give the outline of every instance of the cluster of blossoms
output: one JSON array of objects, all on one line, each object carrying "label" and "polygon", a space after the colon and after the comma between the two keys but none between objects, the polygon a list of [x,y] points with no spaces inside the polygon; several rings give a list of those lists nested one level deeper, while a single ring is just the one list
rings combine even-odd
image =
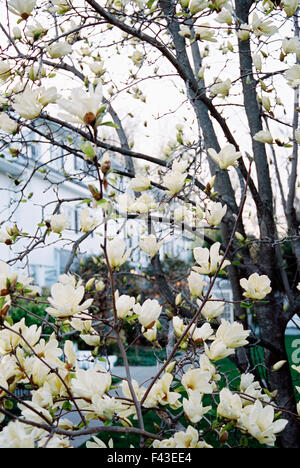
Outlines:
[{"label": "cluster of blossoms", "polygon": [[[224,318],[225,302],[210,292],[217,275],[232,264],[221,252],[221,243],[215,242],[209,247],[195,247],[193,253],[196,263],[188,276],[189,303],[195,307],[195,318],[187,320],[181,317],[181,293],[176,297],[174,311],[170,312],[160,300],[123,294],[114,289],[113,277],[131,256],[131,249],[118,237],[111,240],[106,236],[103,247],[106,265],[111,282],[111,317],[100,321],[94,301],[89,294],[94,285],[96,291],[103,291],[105,283],[92,277],[87,284],[73,275],[61,275],[58,282],[52,286],[46,309],[53,332],[49,337],[44,334],[44,326],[27,325],[26,318],[14,323],[8,311],[22,299],[35,296],[38,291],[32,279],[11,271],[5,262],[0,262],[0,425],[0,447],[19,448],[70,448],[75,432],[80,436],[82,426],[88,427],[92,421],[100,422],[101,426],[124,426],[124,432],[150,410],[172,421],[169,437],[163,431],[153,434],[152,448],[210,448],[201,429],[201,423],[211,424],[221,439],[223,427],[248,434],[261,444],[274,446],[277,434],[284,430],[288,422],[275,414],[275,394],[267,393],[251,373],[241,374],[237,389],[225,388],[219,365],[221,360],[235,355],[237,349],[247,345],[250,332],[237,321],[230,322]],[[93,186],[89,186],[94,202],[102,202],[107,174],[110,170],[110,159],[105,154],[98,165],[96,138],[99,126],[112,123],[102,121],[108,106],[103,94],[104,63],[99,54],[95,57],[88,46],[82,46],[77,54],[93,75],[93,82],[84,77],[86,87],[72,89],[68,98],[61,97],[56,87],[45,87],[42,83],[48,72],[43,65],[26,68],[23,76],[12,59],[0,61],[0,81],[7,91],[1,98],[0,128],[3,133],[15,135],[23,125],[39,117],[53,105],[64,112],[57,115],[60,119],[84,130],[93,143],[84,140],[79,147],[87,163],[94,163],[97,170],[104,178],[99,177],[101,193]],[[103,331],[104,324],[119,340],[125,324],[134,325],[148,342],[157,344],[162,322],[166,315],[178,346],[180,356],[169,358],[158,377],[146,387],[131,379],[129,374],[116,386],[112,374],[97,358],[102,339],[107,338]],[[65,40],[54,41],[40,21],[31,22],[37,0],[7,0],[8,10],[18,18],[18,24],[25,20],[27,26],[21,30],[18,26],[13,29],[13,42],[33,45],[38,40],[48,63],[60,64],[65,71],[73,67],[64,62],[74,51],[76,24],[67,32],[61,28]],[[187,17],[195,25],[180,24],[178,39],[204,44],[217,42],[216,31],[210,22],[198,22],[198,17],[213,15],[220,28],[233,28],[236,20],[230,0],[182,0],[178,6],[184,10],[184,15],[178,15],[179,23]],[[118,203],[118,214],[146,215],[161,210],[161,203],[155,200],[148,168],[142,174],[132,177],[125,193],[112,199]],[[202,208],[195,203],[194,211],[185,204],[175,208],[171,223],[189,221],[195,214],[198,222],[211,229],[220,225],[230,214],[213,190],[214,178],[203,189],[206,198],[201,199]],[[166,158],[166,171],[155,174],[166,194],[167,204],[177,197],[184,201],[191,185],[190,160],[181,155],[171,161]],[[247,24],[237,24],[235,33],[240,42],[273,36],[279,30],[272,20],[253,11]],[[227,177],[227,170],[242,163],[242,154],[234,144],[207,146],[207,153],[217,172]],[[242,278],[239,285],[248,305],[266,298],[272,291],[270,278],[254,273],[247,278]],[[229,78],[223,80],[218,77],[214,79],[209,87],[211,102],[220,99],[222,103],[230,95],[234,82]],[[81,369],[73,342],[67,338],[76,335],[94,350],[90,352],[91,368]],[[54,213],[46,224],[48,232],[60,235],[71,226],[67,215],[63,211]],[[141,238],[139,248],[152,258],[158,254],[164,242],[153,234]],[[90,234],[100,223],[87,207],[80,212],[79,231]],[[68,0],[52,0],[44,8],[53,16],[65,15],[73,6]],[[292,53],[300,57],[300,39],[287,37],[281,42],[282,61]],[[283,74],[290,87],[297,88],[300,84],[300,65],[296,64]],[[0,233],[0,242],[9,245],[23,233],[15,226]],[[256,143],[273,144],[274,140],[269,130],[262,130],[251,136]],[[280,5],[287,17],[293,16],[299,5],[299,0],[284,0]],[[136,48],[129,57],[139,71],[142,67],[147,54]],[[6,424],[5,416],[10,417],[10,400],[17,400],[20,416]],[[253,58],[254,71],[259,75],[263,68],[262,56],[258,52]],[[271,99],[264,93],[258,100],[266,112],[271,112]],[[87,448],[104,448],[105,444],[97,436],[87,443]],[[74,411],[81,417],[81,424],[76,426],[65,416]],[[17,395],[17,390],[24,387],[30,391],[30,398],[24,402]],[[110,4],[118,11],[126,10],[128,2],[116,0]],[[132,96],[145,102],[144,95],[138,87],[132,87]],[[273,371],[279,370],[287,361],[280,361],[273,366]],[[183,130],[178,126],[177,141],[182,142]],[[144,1],[136,0],[136,8],[146,8]],[[199,80],[204,80],[205,65],[198,73]],[[176,419],[179,409],[182,413],[183,424]],[[274,2],[265,1],[263,6],[274,8]],[[300,134],[296,129],[293,135],[299,144]],[[228,41],[225,49],[233,51],[233,45]],[[187,359],[182,366],[180,361],[182,354]],[[17,85],[14,79],[19,76],[23,77]],[[108,94],[113,95],[112,87]]]},{"label": "cluster of blossoms", "polygon": [[[66,433],[77,429],[64,415],[74,406],[87,426],[91,420],[99,420],[108,425],[119,423],[132,426],[132,421],[138,418],[136,400],[144,409],[161,408],[176,411],[181,408],[189,424],[188,429],[180,430],[169,438],[152,442],[154,448],[207,448],[211,447],[200,435],[195,426],[210,414],[214,403],[213,395],[220,393],[220,401],[217,408],[218,417],[229,421],[233,425],[250,434],[262,444],[274,445],[277,433],[281,432],[287,424],[287,420],[274,420],[274,407],[268,405],[271,401],[271,396],[266,395],[252,374],[242,374],[239,390],[233,393],[227,388],[220,389],[221,377],[214,363],[232,354],[237,348],[246,345],[250,330],[245,330],[238,322],[230,323],[223,319],[215,331],[210,322],[222,314],[225,304],[216,302],[213,297],[202,306],[201,299],[197,299],[203,316],[207,321],[199,328],[192,326],[187,334],[187,340],[192,340],[200,350],[199,361],[183,371],[178,379],[176,371],[176,360],[169,364],[163,375],[148,388],[141,386],[135,381],[123,380],[120,389],[123,395],[117,398],[112,383],[112,376],[98,361],[88,370],[80,368],[73,343],[67,339],[61,346],[54,331],[46,340],[42,335],[42,328],[36,325],[26,326],[25,319],[13,324],[10,319],[4,319],[0,332],[0,409],[21,385],[31,389],[31,400],[25,404],[20,399],[18,404],[22,418],[33,423],[24,425],[19,420],[9,422],[0,433],[0,447],[30,448],[47,446],[51,448],[68,448],[72,445]],[[72,275],[61,275],[57,284],[53,285],[46,312],[54,318],[57,327],[68,324],[88,345],[97,347],[102,336],[94,327],[94,318],[91,312],[93,299],[85,299],[85,291],[90,290]],[[148,299],[141,305],[132,297],[116,293],[115,302],[117,317],[121,321],[134,315],[140,324],[145,337],[152,341],[156,338],[158,320],[163,309],[157,300]],[[205,274],[213,274],[222,260],[219,251],[220,245],[215,245],[208,253],[195,249],[195,256],[200,267],[204,268]],[[111,268],[116,269],[126,261],[130,253],[119,239],[109,242],[107,248],[107,259]],[[246,296],[257,299],[265,296],[270,290],[267,278],[258,281],[257,275],[242,281]],[[191,294],[196,297],[203,297],[203,289],[206,285],[200,274],[192,271],[189,280]],[[19,275],[10,273],[6,264],[1,263],[2,289],[22,279]],[[179,317],[173,317],[173,325],[176,335],[180,338],[188,328]],[[97,437],[93,442],[88,442],[87,447],[105,447]],[[31,280],[22,278],[23,283],[30,284]],[[204,403],[208,398],[212,398],[210,404]],[[5,412],[0,415],[3,422]],[[59,434],[60,429],[64,431],[63,435]]]}]

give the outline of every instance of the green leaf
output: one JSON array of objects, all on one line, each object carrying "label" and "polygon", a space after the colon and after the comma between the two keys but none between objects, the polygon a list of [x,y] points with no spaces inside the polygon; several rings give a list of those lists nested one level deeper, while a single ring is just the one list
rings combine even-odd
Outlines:
[{"label": "green leaf", "polygon": [[108,121],[107,122],[103,122],[98,125],[101,126],[107,126],[112,127],[116,129],[117,129],[121,128],[116,124],[114,122]]},{"label": "green leaf", "polygon": [[151,9],[151,8],[153,5],[155,1],[156,0],[148,0],[147,4],[147,8],[150,9]]},{"label": "green leaf", "polygon": [[71,411],[72,409],[72,405],[69,401],[65,401],[62,406],[62,409],[65,411]]}]

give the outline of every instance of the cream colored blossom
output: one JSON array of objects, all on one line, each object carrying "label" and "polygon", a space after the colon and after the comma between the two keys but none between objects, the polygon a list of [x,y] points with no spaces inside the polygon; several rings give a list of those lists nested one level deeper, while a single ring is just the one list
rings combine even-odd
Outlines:
[{"label": "cream colored blossom", "polygon": [[249,343],[246,338],[250,335],[250,330],[244,330],[243,325],[237,322],[230,323],[224,319],[221,319],[221,324],[218,328],[216,335],[216,339],[221,341],[229,348],[235,348],[244,346]]},{"label": "cream colored blossom", "polygon": [[213,361],[217,361],[223,359],[227,357],[235,352],[234,349],[228,348],[227,347],[223,341],[219,339],[215,340],[215,342],[214,340],[209,348],[204,342],[205,352],[206,354],[209,359]]},{"label": "cream colored blossom", "polygon": [[213,27],[208,23],[202,23],[201,25],[197,26],[194,27],[195,35],[196,39],[198,39],[202,41],[217,42],[217,41],[214,36],[215,35],[215,31]]},{"label": "cream colored blossom", "polygon": [[251,26],[245,23],[244,23],[240,25],[238,30],[237,32],[237,36],[239,40],[244,41],[248,40],[250,35],[251,30]]},{"label": "cream colored blossom", "polygon": [[141,250],[151,256],[149,257],[154,257],[159,251],[163,243],[161,240],[161,242],[157,242],[155,235],[152,234],[147,237],[141,240],[139,245]]},{"label": "cream colored blossom", "polygon": [[[210,299],[206,302],[201,311],[202,315],[209,321],[214,319],[220,316],[224,311],[224,309],[225,305],[223,301],[218,300],[216,296],[215,295],[211,295]],[[197,303],[200,308],[202,305],[202,301],[198,300]]]},{"label": "cream colored blossom", "polygon": [[0,129],[5,132],[8,133],[16,133],[18,128],[18,124],[7,115],[6,113],[2,112],[0,114]]},{"label": "cream colored blossom", "polygon": [[136,192],[141,192],[148,189],[150,187],[151,183],[148,177],[142,176],[137,176],[130,181],[128,185],[128,188]]},{"label": "cream colored blossom", "polygon": [[[199,273],[206,275],[210,275],[214,274],[217,270],[223,257],[219,252],[221,244],[219,242],[215,242],[210,248],[211,249],[200,247],[195,248],[193,252],[196,261],[199,266],[194,266],[193,269]],[[227,268],[225,267],[231,264],[228,260],[224,260],[222,264],[222,269]]]},{"label": "cream colored blossom", "polygon": [[93,441],[90,441],[92,440],[86,442],[86,448],[89,449],[94,449],[105,448],[103,449],[109,448],[113,448],[113,440],[111,439],[109,440],[108,445],[108,446],[100,439],[95,436],[92,436]]},{"label": "cream colored blossom", "polygon": [[51,316],[57,318],[61,318],[70,317],[87,310],[91,305],[93,303],[93,299],[89,299],[80,304],[82,301],[84,296],[85,290],[84,285],[76,288],[70,285],[64,285],[60,283],[57,283],[52,286],[51,291],[51,296],[48,300],[52,307],[48,307],[46,310]]},{"label": "cream colored blossom", "polygon": [[51,218],[50,223],[52,231],[58,234],[59,234],[64,230],[68,228],[69,224],[68,220],[64,213],[62,212],[63,213],[51,215]]},{"label": "cream colored blossom", "polygon": [[217,163],[221,170],[222,169],[226,169],[231,165],[235,166],[237,161],[241,156],[241,153],[236,151],[235,147],[231,144],[227,144],[218,154],[213,148],[208,149],[208,153],[211,158]]},{"label": "cream colored blossom", "polygon": [[168,189],[170,195],[174,195],[181,191],[185,184],[186,177],[187,175],[186,173],[182,173],[178,171],[172,171],[168,173],[163,177],[163,182],[164,186]]},{"label": "cream colored blossom", "polygon": [[285,12],[288,17],[291,17],[296,11],[299,5],[299,0],[284,0],[283,3],[283,7]]},{"label": "cream colored blossom", "polygon": [[224,98],[228,96],[229,95],[229,91],[231,87],[231,80],[229,79],[224,80],[226,81],[218,81],[213,85],[210,88],[210,90],[213,95],[220,96]]},{"label": "cream colored blossom", "polygon": [[210,406],[204,406],[202,400],[202,394],[196,391],[194,391],[189,394],[189,399],[183,398],[183,408],[186,418],[187,416],[188,421],[194,424],[198,423],[203,417],[212,407]]},{"label": "cream colored blossom", "polygon": [[111,385],[111,376],[100,364],[96,364],[94,368],[86,370],[81,369],[77,369],[76,377],[72,379],[71,384],[71,388],[74,396],[88,400],[92,401],[93,397],[97,395],[101,397],[108,391]]},{"label": "cream colored blossom", "polygon": [[260,18],[254,11],[252,18],[252,27],[254,34],[258,37],[263,36],[261,35],[270,36],[277,32],[277,28],[272,22],[270,19]]},{"label": "cream colored blossom", "polygon": [[11,67],[12,69],[10,62],[5,60],[6,61],[2,60],[0,62],[0,82],[2,81],[6,81],[9,77],[11,74]]},{"label": "cream colored blossom", "polygon": [[79,218],[80,229],[81,231],[86,233],[91,231],[95,229],[96,228],[98,224],[98,220],[92,216],[91,216],[90,212],[88,208],[81,210]]},{"label": "cream colored blossom", "polygon": [[131,253],[131,249],[126,250],[126,245],[124,241],[119,238],[116,238],[112,240],[107,242],[107,253],[109,264],[112,268],[116,268],[119,267],[125,263],[128,259]]},{"label": "cream colored blossom", "polygon": [[226,213],[227,209],[226,205],[221,206],[223,205],[219,202],[217,202],[209,201],[209,202],[206,207],[205,212],[205,218],[208,223],[212,226],[218,226],[221,222]]},{"label": "cream colored blossom", "polygon": [[193,296],[198,297],[202,296],[204,286],[206,285],[206,282],[204,282],[201,275],[193,271],[192,270],[188,278],[188,284],[190,292]]},{"label": "cream colored blossom", "polygon": [[71,53],[72,53],[72,47],[68,42],[62,41],[58,41],[48,46],[46,46],[46,49],[51,58],[54,59],[61,58]]},{"label": "cream colored blossom", "polygon": [[264,143],[272,144],[273,142],[273,138],[269,130],[261,130],[255,134],[253,138],[254,140],[259,142]]},{"label": "cream colored blossom", "polygon": [[292,88],[295,88],[299,86],[300,84],[300,64],[295,64],[295,65],[288,69],[284,74],[284,76],[288,83]]},{"label": "cream colored blossom", "polygon": [[40,95],[40,89],[35,89],[33,90],[27,87],[22,93],[15,95],[14,102],[13,106],[16,112],[23,118],[31,120],[39,116],[40,113],[43,108],[43,104],[39,101]]},{"label": "cream colored blossom", "polygon": [[57,102],[61,108],[68,113],[61,116],[71,123],[75,123],[83,125],[95,125],[98,114],[98,112],[101,107],[103,95],[102,90],[102,86],[100,83],[94,88],[91,84],[87,91],[81,88],[76,88],[71,91],[71,97],[68,99],[61,99]]},{"label": "cream colored blossom", "polygon": [[133,306],[134,313],[138,315],[138,319],[142,326],[147,329],[152,328],[158,319],[161,313],[162,308],[157,300],[148,299],[142,304],[144,305],[137,304]]},{"label": "cream colored blossom", "polygon": [[240,396],[237,394],[233,394],[228,388],[223,388],[220,393],[220,402],[217,408],[217,412],[218,416],[221,416],[225,418],[233,420],[237,420],[241,417],[242,409],[242,402]]},{"label": "cream colored blossom", "polygon": [[281,432],[285,428],[288,423],[288,421],[284,419],[278,419],[274,422],[274,408],[269,405],[263,407],[262,403],[258,400],[257,400],[254,405],[248,406],[247,412],[243,412],[240,419],[238,423],[244,428],[255,438],[262,444],[266,444],[272,446],[274,446],[276,439],[276,434]]},{"label": "cream colored blossom", "polygon": [[26,433],[26,428],[24,424],[18,421],[11,421],[0,433],[0,448],[9,448],[13,449],[17,448],[22,449],[26,448],[27,449],[31,449],[35,448],[34,439],[31,434]]},{"label": "cream colored blossom", "polygon": [[9,0],[8,3],[8,9],[14,14],[21,17],[21,18],[26,20],[31,14],[36,5],[36,0]]},{"label": "cream colored blossom", "polygon": [[116,304],[117,314],[119,318],[123,319],[132,314],[132,310],[134,305],[135,305],[135,298],[127,295],[120,295],[122,296],[116,298]]},{"label": "cream colored blossom", "polygon": [[209,394],[213,392],[212,386],[210,382],[211,376],[210,372],[204,371],[198,368],[194,368],[196,369],[191,369],[186,372],[183,376],[181,381],[187,392],[189,394],[192,392],[196,391],[203,394]]},{"label": "cream colored blossom", "polygon": [[257,273],[253,273],[248,279],[244,278],[240,279],[240,284],[245,291],[243,294],[246,297],[257,300],[261,300],[265,298],[272,290],[271,286],[271,282],[267,275],[258,275]]},{"label": "cream colored blossom", "polygon": [[212,339],[213,339],[213,334],[214,332],[210,324],[208,323],[204,323],[200,328],[196,328],[192,334],[192,338],[195,343],[202,343],[207,340]]},{"label": "cream colored blossom", "polygon": [[191,14],[193,15],[203,10],[207,7],[208,7],[208,1],[206,0],[190,0],[188,4],[188,8],[189,8]]}]

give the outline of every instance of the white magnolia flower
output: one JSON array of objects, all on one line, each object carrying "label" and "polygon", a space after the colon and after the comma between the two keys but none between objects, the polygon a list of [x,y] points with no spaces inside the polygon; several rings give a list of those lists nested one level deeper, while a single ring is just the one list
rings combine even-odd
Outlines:
[{"label": "white magnolia flower", "polygon": [[13,106],[16,112],[21,116],[26,119],[31,120],[38,117],[43,108],[43,104],[40,101],[40,89],[31,89],[27,87],[22,93],[15,96]]},{"label": "white magnolia flower", "polygon": [[253,54],[253,64],[257,71],[261,71],[262,69],[262,57],[260,53],[256,53],[258,54]]},{"label": "white magnolia flower", "polygon": [[283,3],[284,10],[287,16],[290,17],[295,13],[299,5],[299,0],[284,0]]},{"label": "white magnolia flower", "polygon": [[295,88],[299,86],[300,84],[300,64],[297,64],[293,66],[284,73],[284,75],[290,87]]},{"label": "white magnolia flower", "polygon": [[242,411],[242,402],[240,397],[238,394],[234,394],[227,388],[223,388],[220,393],[220,402],[217,408],[217,414],[225,418],[233,420],[237,420],[241,417]]},{"label": "white magnolia flower", "polygon": [[51,0],[53,5],[54,5],[53,9],[50,10],[59,14],[63,14],[70,10],[70,6],[68,0]]},{"label": "white magnolia flower", "polygon": [[178,171],[172,171],[168,173],[163,177],[163,183],[166,188],[168,188],[169,192],[170,195],[174,195],[181,191],[185,183],[185,182],[187,175],[186,173],[182,173]]},{"label": "white magnolia flower", "polygon": [[203,406],[202,398],[202,394],[196,391],[194,391],[189,394],[189,399],[183,398],[183,408],[186,418],[187,416],[188,421],[194,424],[198,423],[203,417],[212,407],[210,406]]},{"label": "white magnolia flower", "polygon": [[158,243],[154,234],[152,234],[147,237],[141,240],[139,245],[142,251],[143,251],[152,257],[153,257],[157,254],[163,243],[162,241]]},{"label": "white magnolia flower", "polygon": [[24,424],[18,421],[13,421],[8,424],[0,433],[0,448],[12,448],[31,449],[35,448],[35,442],[33,436],[29,433],[26,432],[26,428]]},{"label": "white magnolia flower", "polygon": [[239,26],[239,28],[237,32],[237,36],[239,40],[244,41],[248,40],[250,35],[251,27],[251,26],[245,23]]},{"label": "white magnolia flower", "polygon": [[90,212],[88,208],[86,208],[80,212],[79,220],[80,228],[81,231],[86,233],[91,231],[96,228],[97,224],[98,226],[98,221],[94,217],[90,215]]},{"label": "white magnolia flower", "polygon": [[188,278],[188,283],[189,289],[191,294],[196,297],[200,297],[203,293],[203,289],[206,284],[203,280],[201,275],[193,271],[192,270]]},{"label": "white magnolia flower", "polygon": [[9,11],[10,11],[14,14],[20,16],[21,18],[26,20],[31,14],[36,4],[36,0],[10,0],[8,1],[8,5]]},{"label": "white magnolia flower", "polygon": [[93,330],[95,334],[81,334],[79,335],[80,337],[88,346],[95,347],[99,345],[101,340],[99,335],[98,335],[96,331]]},{"label": "white magnolia flower", "polygon": [[63,230],[68,228],[69,224],[68,220],[65,214],[63,213],[59,213],[61,214],[56,214],[51,216],[50,224],[53,232],[60,234]]},{"label": "white magnolia flower", "polygon": [[77,397],[92,401],[93,397],[97,396],[102,397],[104,393],[108,391],[111,385],[111,377],[110,373],[106,372],[104,368],[100,364],[96,364],[94,368],[86,370],[78,369],[76,373],[76,377],[71,380],[71,388],[74,396]]},{"label": "white magnolia flower", "polygon": [[272,366],[272,368],[275,372],[276,371],[280,370],[286,363],[288,361],[284,360],[282,360],[277,362]]},{"label": "white magnolia flower", "polygon": [[284,419],[278,419],[274,422],[274,408],[269,405],[263,407],[262,403],[258,400],[257,400],[254,405],[250,405],[245,408],[248,410],[243,412],[240,419],[237,423],[244,428],[255,438],[262,444],[266,444],[272,446],[274,446],[276,439],[276,434],[280,432],[285,428],[288,423],[288,421]]},{"label": "white magnolia flower", "polygon": [[235,348],[244,346],[249,343],[246,338],[250,335],[250,330],[244,330],[243,325],[237,322],[230,323],[224,319],[221,319],[221,324],[218,329],[216,333],[216,339],[220,340],[229,348]]},{"label": "white magnolia flower", "polygon": [[[193,269],[199,273],[206,275],[210,275],[214,274],[217,270],[223,257],[219,252],[221,244],[217,242],[212,245],[210,249],[201,247],[198,247],[193,250],[194,256],[196,261],[199,266],[194,266]],[[222,269],[231,264],[228,260],[224,260],[222,264]]]},{"label": "white magnolia flower", "polygon": [[52,307],[48,307],[46,310],[52,317],[59,318],[70,317],[87,310],[91,305],[93,303],[93,299],[89,299],[85,301],[81,304],[84,297],[85,290],[84,286],[80,286],[75,288],[69,284],[65,285],[60,283],[57,283],[52,286],[51,291],[51,296],[48,300]]},{"label": "white magnolia flower", "polygon": [[231,81],[232,80],[228,79],[224,81],[218,81],[213,85],[210,88],[210,90],[212,94],[220,96],[224,98],[228,96],[229,95],[229,91],[231,87]]},{"label": "white magnolia flower", "polygon": [[287,37],[283,39],[282,44],[282,48],[285,54],[295,53],[297,54],[297,58],[300,58],[300,41],[298,37],[287,38]]},{"label": "white magnolia flower", "polygon": [[89,449],[97,449],[102,448],[107,449],[105,448],[113,448],[113,441],[111,438],[108,443],[108,447],[106,445],[103,441],[95,436],[92,436],[93,442],[91,441],[87,441],[86,444],[86,448]]},{"label": "white magnolia flower", "polygon": [[180,408],[181,404],[179,401],[180,393],[170,391],[170,387],[173,379],[173,376],[169,373],[165,373],[162,378],[155,383],[150,392],[145,402],[145,407],[150,407],[160,405],[164,406],[169,405],[174,409]]},{"label": "white magnolia flower", "polygon": [[101,75],[105,72],[104,65],[104,61],[96,61],[89,65],[90,70],[96,75]]},{"label": "white magnolia flower", "polygon": [[213,334],[214,332],[212,328],[209,323],[204,323],[200,328],[196,328],[195,330],[192,334],[192,340],[197,344],[201,344],[205,341],[211,339],[213,339]]},{"label": "white magnolia flower", "polygon": [[[203,307],[201,311],[202,315],[209,321],[213,320],[213,319],[218,317],[224,312],[224,308],[225,306],[224,302],[217,300],[216,296],[215,295],[211,295],[210,300],[207,301]],[[200,308],[202,304],[202,301],[197,299],[197,303]]]},{"label": "white magnolia flower", "polygon": [[127,295],[121,295],[120,297],[116,297],[116,302],[117,316],[122,319],[132,314],[132,310],[134,305],[135,305],[135,298]]},{"label": "white magnolia flower", "polygon": [[94,125],[96,121],[99,110],[101,106],[103,96],[102,89],[102,85],[99,83],[95,88],[90,84],[88,92],[81,88],[77,88],[72,90],[70,99],[60,99],[58,103],[68,114],[63,116],[67,121],[84,125]]},{"label": "white magnolia flower", "polygon": [[127,209],[130,212],[143,213],[147,213],[151,210],[156,208],[158,206],[157,205],[152,195],[151,195],[147,193],[143,193],[141,196],[135,199],[131,199],[130,204]]},{"label": "white magnolia flower", "polygon": [[217,361],[225,358],[229,356],[230,355],[235,353],[234,349],[230,348],[228,348],[222,340],[216,339],[218,340],[213,341],[210,347],[208,347],[204,342],[205,353],[208,358],[212,361]]},{"label": "white magnolia flower", "polygon": [[212,148],[208,149],[208,153],[211,158],[218,164],[221,169],[226,169],[231,165],[235,166],[236,165],[236,161],[241,157],[241,153],[240,152],[236,152],[235,148],[232,144],[228,144],[218,153]]},{"label": "white magnolia flower", "polygon": [[208,7],[208,1],[206,0],[190,0],[188,4],[188,8],[189,8],[191,14],[193,15],[203,10],[207,7]]},{"label": "white magnolia flower", "polygon": [[227,209],[226,205],[222,206],[222,204],[218,202],[216,203],[210,200],[206,207],[205,212],[205,216],[206,220],[210,225],[214,226],[218,226],[221,222],[226,213]]},{"label": "white magnolia flower", "polygon": [[131,249],[126,250],[126,243],[122,240],[120,238],[116,238],[112,240],[107,242],[107,254],[109,263],[112,268],[120,267],[122,265],[127,261],[131,253]]},{"label": "white magnolia flower", "polygon": [[45,47],[48,53],[52,59],[61,58],[68,54],[72,53],[72,46],[66,42],[64,41],[59,41]]},{"label": "white magnolia flower", "polygon": [[252,19],[252,27],[254,34],[258,37],[263,36],[261,35],[270,36],[277,32],[278,28],[273,24],[271,20],[263,18],[264,19],[260,18],[254,11]]},{"label": "white magnolia flower", "polygon": [[218,14],[216,18],[216,21],[222,24],[224,23],[229,25],[229,26],[233,24],[232,8],[230,5],[230,8],[226,9],[225,8],[221,10]]},{"label": "white magnolia flower", "polygon": [[58,93],[57,92],[57,88],[55,87],[51,87],[47,89],[43,87],[42,86],[39,90],[39,104],[40,102],[43,106],[44,107],[51,103],[55,103],[59,97]]},{"label": "white magnolia flower", "polygon": [[202,41],[217,42],[217,38],[216,40],[214,36],[215,35],[215,31],[213,27],[208,23],[202,23],[202,24],[198,26],[194,26],[195,35],[196,39],[198,39]]},{"label": "white magnolia flower", "polygon": [[138,315],[138,319],[142,326],[147,329],[152,328],[159,318],[160,314],[161,314],[162,308],[157,300],[148,299],[142,304],[144,305],[137,304],[133,307],[134,313]]},{"label": "white magnolia flower", "polygon": [[144,56],[143,52],[138,50],[135,50],[130,57],[134,64],[138,66],[139,65],[142,63]]},{"label": "white magnolia flower", "polygon": [[146,190],[150,187],[151,183],[148,177],[142,176],[137,176],[130,181],[127,187],[135,192],[141,192]]},{"label": "white magnolia flower", "polygon": [[194,368],[196,369],[191,369],[186,372],[183,376],[181,381],[186,391],[189,395],[195,391],[202,394],[211,394],[213,390],[212,385],[210,382],[211,378],[210,372],[204,371],[199,368]]},{"label": "white magnolia flower", "polygon": [[32,37],[30,38],[36,39],[46,34],[46,29],[41,23],[36,20],[35,19],[34,23],[28,25],[25,33],[27,37]]},{"label": "white magnolia flower", "polygon": [[17,26],[13,27],[13,31],[12,29],[13,33],[14,39],[21,39],[22,35],[22,33],[21,29]]},{"label": "white magnolia flower", "polygon": [[0,114],[0,129],[7,133],[16,133],[18,128],[18,124],[7,115],[6,113],[2,112]]},{"label": "white magnolia flower", "polygon": [[255,134],[253,138],[254,140],[259,142],[264,143],[272,144],[273,142],[273,138],[271,134],[268,130],[261,130]]},{"label": "white magnolia flower", "polygon": [[191,37],[192,33],[189,27],[185,25],[180,25],[180,30],[178,34],[182,36],[182,37],[189,38]]},{"label": "white magnolia flower", "polygon": [[11,65],[9,61],[0,60],[0,82],[3,81],[5,81],[11,74]]},{"label": "white magnolia flower", "polygon": [[248,279],[244,278],[240,279],[240,284],[245,291],[243,295],[252,299],[261,300],[265,298],[272,290],[271,286],[271,282],[267,275],[258,275],[257,273],[253,273]]},{"label": "white magnolia flower", "polygon": [[143,336],[149,341],[152,342],[156,341],[157,337],[157,325],[155,324],[152,328],[148,329],[147,330],[143,332]]},{"label": "white magnolia flower", "polygon": [[172,322],[175,333],[177,337],[181,337],[182,335],[185,331],[187,327],[188,326],[184,325],[183,321],[180,317],[176,316],[174,318],[173,316]]}]

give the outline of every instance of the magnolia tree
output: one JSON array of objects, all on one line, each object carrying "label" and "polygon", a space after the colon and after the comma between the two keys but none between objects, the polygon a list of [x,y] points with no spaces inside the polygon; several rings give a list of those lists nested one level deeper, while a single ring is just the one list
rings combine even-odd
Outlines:
[{"label": "magnolia tree", "polygon": [[[300,310],[300,244],[297,199],[298,146],[300,139],[298,126],[300,70],[300,46],[298,22],[298,0],[257,1],[243,0],[133,0],[5,0],[1,8],[1,146],[4,159],[14,164],[22,157],[27,171],[7,185],[15,200],[10,218],[2,221],[1,240],[8,252],[1,262],[0,387],[0,446],[15,448],[69,448],[78,436],[86,436],[90,448],[104,448],[105,433],[115,436],[108,446],[118,446],[118,437],[135,446],[161,448],[192,448],[262,446],[300,447],[298,390],[291,379],[300,369],[288,361],[284,338],[287,324]],[[136,297],[121,293],[115,280],[134,253],[122,236],[124,226],[136,219],[146,229],[135,247],[148,255],[161,297],[151,296],[151,289]],[[49,297],[43,297],[19,265],[28,263],[35,250],[63,241],[69,246],[69,259],[58,283],[52,285]],[[193,264],[184,290],[180,291],[165,277],[159,254],[168,235],[177,226],[194,239]],[[124,326],[130,326],[155,349],[164,335],[166,355],[155,376],[143,385],[132,379],[127,353],[132,344],[124,344]],[[43,204],[49,208],[30,232],[25,233],[21,221],[14,225],[14,213],[33,197],[42,198],[37,185],[28,193],[36,174],[52,185],[56,199]],[[107,269],[106,283],[97,273],[87,283],[74,273],[73,264],[83,242],[89,242],[96,230],[99,254]],[[127,376],[120,378],[96,356],[107,338],[117,343]],[[212,294],[219,275],[229,278],[233,296],[234,322],[221,318],[226,302]],[[86,370],[79,367],[74,346],[74,337],[90,346],[94,366]],[[69,203],[82,205],[79,222],[80,234],[74,237],[65,214]],[[70,179],[90,188],[76,199],[61,195],[60,190]],[[28,324],[32,303],[45,303],[46,315],[40,319],[40,326]],[[106,313],[100,315],[92,296],[105,288],[108,299]],[[59,182],[50,178],[53,156],[62,162]],[[45,161],[28,153],[38,141],[48,156]],[[72,155],[82,166],[70,174],[64,161]],[[11,312],[17,305],[26,312],[26,318],[14,323]],[[222,366],[226,357],[237,367],[232,379]],[[254,357],[258,346],[264,351],[260,364]],[[27,388],[27,398],[20,396],[19,388]],[[149,426],[149,415],[160,423]],[[112,235],[111,224],[119,226]],[[292,260],[287,263],[286,247]],[[80,421],[70,418],[75,412]]]}]

